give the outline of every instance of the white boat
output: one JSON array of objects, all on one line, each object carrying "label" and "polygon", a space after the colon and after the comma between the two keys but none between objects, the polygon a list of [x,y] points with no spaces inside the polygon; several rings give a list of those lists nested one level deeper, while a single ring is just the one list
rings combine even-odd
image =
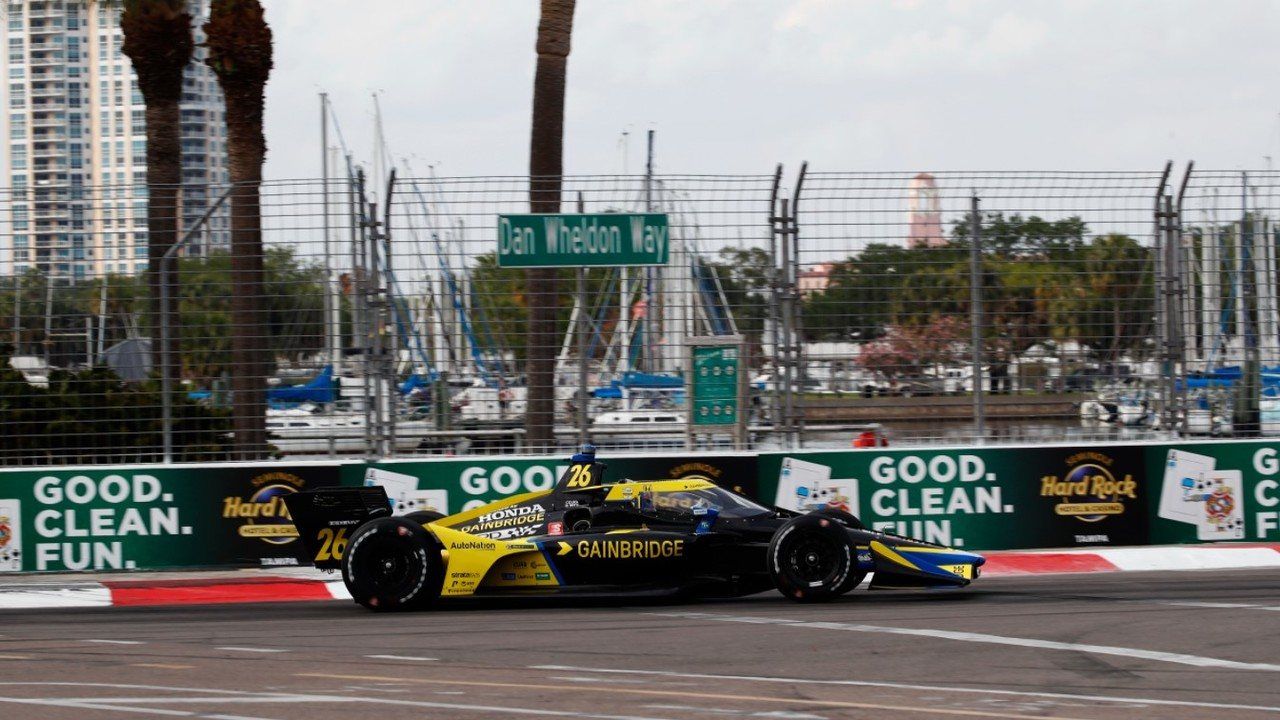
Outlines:
[{"label": "white boat", "polygon": [[1280,397],[1264,394],[1258,399],[1260,432],[1263,436],[1280,436]]},{"label": "white boat", "polygon": [[688,420],[684,414],[667,410],[618,410],[602,413],[592,421],[589,432],[593,440],[598,442],[604,440],[632,442],[671,441],[683,442],[683,435]]},{"label": "white boat", "polygon": [[[269,411],[266,423],[270,443],[282,452],[288,454],[329,453],[357,453],[368,449],[365,414],[349,412],[315,413],[302,409]],[[414,450],[435,433],[434,424],[427,420],[398,420],[395,424],[394,442],[396,450]]]}]

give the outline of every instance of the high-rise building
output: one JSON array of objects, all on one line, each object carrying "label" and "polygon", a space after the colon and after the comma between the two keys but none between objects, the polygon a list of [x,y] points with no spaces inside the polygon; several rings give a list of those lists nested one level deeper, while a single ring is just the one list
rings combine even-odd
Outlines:
[{"label": "high-rise building", "polygon": [[[4,0],[7,47],[3,67],[5,81],[3,130],[8,144],[1,183],[12,187],[10,234],[0,237],[0,268],[22,272],[30,267],[69,280],[109,273],[135,274],[147,264],[147,215],[145,107],[130,60],[121,52],[120,4],[83,0]],[[227,182],[224,109],[216,78],[203,62],[204,49],[197,45],[195,58],[186,70],[181,108],[183,183],[181,214],[185,228],[204,213],[215,192],[211,187]],[[190,251],[199,253],[226,241],[227,217],[214,217]],[[190,0],[196,43],[203,42],[199,19],[207,14],[208,0]]]}]

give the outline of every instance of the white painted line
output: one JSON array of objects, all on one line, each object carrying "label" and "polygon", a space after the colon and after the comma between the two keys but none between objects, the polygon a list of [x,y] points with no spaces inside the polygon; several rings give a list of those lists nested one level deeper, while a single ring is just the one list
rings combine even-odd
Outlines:
[{"label": "white painted line", "polygon": [[1137,703],[1182,707],[1218,708],[1272,712],[1280,712],[1280,707],[1258,706],[1212,702],[1181,701],[1160,699],[1011,690],[995,688],[958,687],[873,681],[816,679],[785,677],[716,674],[655,670],[616,669],[561,665],[530,665],[528,669],[568,672],[653,676],[672,678],[718,680],[784,684],[789,685],[814,685],[872,687],[940,692],[1018,697],[1033,697],[1060,700],[1087,701],[1128,704]]},{"label": "white painted line", "polygon": [[675,710],[695,714],[708,714],[760,718],[768,718],[772,720],[825,720],[824,716],[801,712],[785,711],[762,711],[740,710],[725,708],[711,708],[672,704],[647,704],[643,707],[662,710]]},{"label": "white painted line", "polygon": [[126,640],[100,639],[86,639],[81,641],[87,643],[103,644],[126,645],[139,645],[146,643],[142,641]]},{"label": "white painted line", "polygon": [[[229,696],[221,699],[227,701],[252,703],[274,698],[291,703],[337,704],[358,703],[482,713],[503,716],[529,716],[555,718],[580,718],[584,720],[670,720],[665,718],[544,709],[515,706],[494,706],[414,700],[401,700],[379,697],[323,695],[237,691],[217,689],[105,683],[41,682],[18,682],[0,681],[0,686],[23,686],[94,687],[122,690],[158,690],[174,692],[190,692]],[[0,696],[0,704],[7,703],[65,707],[76,709],[98,709],[156,715],[213,717],[192,712],[159,708],[140,708],[106,702],[98,697],[93,705],[57,699],[33,699]],[[118,702],[138,702],[133,698],[120,698]],[[184,700],[181,698],[166,698],[170,700]]]},{"label": "white painted line", "polygon": [[0,703],[7,703],[78,709],[108,710],[118,712],[153,715],[190,717],[195,715],[195,712],[154,708],[141,708],[122,705],[67,701],[55,699],[41,699],[0,697]]},{"label": "white painted line", "polygon": [[209,715],[203,715],[199,717],[211,719],[212,720],[269,720],[271,719],[254,716],[227,715],[225,714],[211,714]]},{"label": "white painted line", "polygon": [[430,657],[406,656],[386,654],[380,655],[367,655],[364,657],[371,659],[392,660],[415,661],[421,661],[425,662],[430,661],[437,661],[439,658]]},{"label": "white painted line", "polygon": [[647,613],[659,616],[754,624],[770,624],[804,628],[912,636],[969,642],[1097,654],[1141,659],[1200,667],[1258,671],[1280,672],[1280,665],[1269,663],[1252,663],[1178,653],[1121,647],[1074,643],[943,630],[906,628],[834,622],[800,621],[778,618],[722,615],[690,612],[686,613],[674,612],[670,613]]},{"label": "white painted line", "polygon": [[1258,608],[1258,604],[1234,603],[1212,602],[1186,601],[1166,601],[1159,603],[1164,605],[1191,607],[1214,609],[1245,609]]},{"label": "white painted line", "polygon": [[235,646],[223,646],[221,647],[215,647],[214,649],[226,651],[258,653],[286,653],[290,651],[285,649],[267,648],[239,647]]}]

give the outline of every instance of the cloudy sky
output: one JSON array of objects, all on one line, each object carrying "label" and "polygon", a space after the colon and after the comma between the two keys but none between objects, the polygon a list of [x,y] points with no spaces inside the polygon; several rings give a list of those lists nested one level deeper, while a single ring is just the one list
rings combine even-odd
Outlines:
[{"label": "cloudy sky", "polygon": [[[1193,158],[1201,168],[1266,168],[1269,155],[1280,168],[1279,2],[1256,0],[579,0],[569,70],[566,131],[566,173],[609,173],[641,169],[644,131],[658,132],[658,168],[665,172],[770,172],[777,161],[793,167],[804,159],[820,170],[1147,169]],[[441,175],[526,173],[538,0],[263,0],[276,36],[276,68],[267,92],[268,178],[319,176],[318,91],[330,93],[347,142],[359,158],[372,157],[372,92],[380,93],[386,135],[393,155],[410,159],[420,172],[431,163]]]}]

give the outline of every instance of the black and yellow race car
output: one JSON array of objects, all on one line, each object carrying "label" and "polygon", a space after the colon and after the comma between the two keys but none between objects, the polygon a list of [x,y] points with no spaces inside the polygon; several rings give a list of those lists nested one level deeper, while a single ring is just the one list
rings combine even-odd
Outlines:
[{"label": "black and yellow race car", "polygon": [[709,597],[743,596],[774,588],[796,601],[825,601],[847,593],[872,572],[871,588],[960,587],[977,577],[984,558],[978,555],[865,528],[854,515],[831,509],[803,514],[765,507],[702,478],[604,483],[605,464],[584,447],[552,489],[515,496],[449,516],[424,511],[395,517],[383,487],[327,488],[295,493],[285,498],[308,560],[323,569],[339,569],[354,601],[378,611],[421,608],[441,598],[481,595],[667,593]]}]

